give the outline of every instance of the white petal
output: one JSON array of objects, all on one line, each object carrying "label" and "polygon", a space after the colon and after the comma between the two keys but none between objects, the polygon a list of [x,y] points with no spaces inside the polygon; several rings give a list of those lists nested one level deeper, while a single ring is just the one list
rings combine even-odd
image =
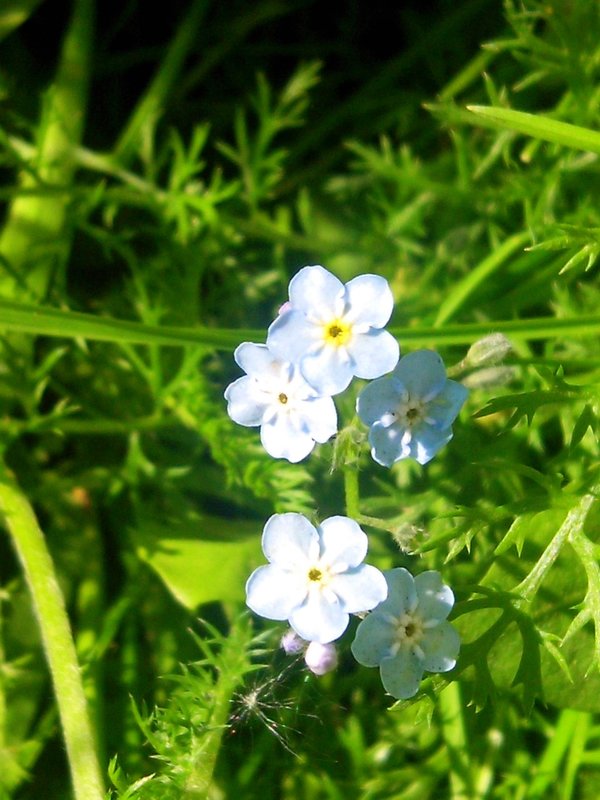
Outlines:
[{"label": "white petal", "polygon": [[423,465],[429,462],[436,454],[453,436],[451,429],[439,430],[425,423],[422,423],[413,429],[410,444],[410,456]]},{"label": "white petal", "polygon": [[267,337],[267,347],[281,360],[297,363],[302,357],[322,335],[321,328],[311,323],[302,312],[292,309],[274,320],[269,327]]},{"label": "white petal", "polygon": [[276,358],[266,345],[247,342],[243,342],[238,346],[234,352],[234,358],[237,364],[249,375],[259,378],[264,378],[277,377],[281,369],[281,364]]},{"label": "white petal", "polygon": [[292,463],[296,463],[307,457],[314,447],[316,441],[307,433],[296,426],[288,414],[280,413],[261,426],[261,441],[266,451],[275,458],[284,458]]},{"label": "white petal", "polygon": [[395,424],[386,427],[383,423],[377,421],[371,427],[368,438],[372,448],[371,453],[374,460],[383,466],[390,467],[397,461],[410,455],[410,449],[407,447],[405,435],[408,430],[399,424]]},{"label": "white petal", "polygon": [[386,376],[370,382],[362,391],[357,398],[356,410],[362,422],[369,426],[394,409],[400,401],[402,396],[402,389],[392,376]]},{"label": "white petal", "polygon": [[407,651],[403,648],[393,657],[383,659],[380,665],[380,672],[383,686],[390,695],[399,699],[407,699],[414,696],[417,692],[423,675],[423,664],[421,659],[411,651]]},{"label": "white petal", "polygon": [[298,579],[295,574],[281,569],[275,565],[271,564],[257,568],[251,575],[246,583],[247,603],[250,609],[261,616],[275,620],[283,620],[288,619],[294,608],[298,607],[304,600],[307,592],[306,582]]},{"label": "white petal", "polygon": [[289,297],[293,308],[322,321],[326,321],[335,315],[337,301],[344,293],[344,285],[331,273],[319,265],[304,267],[291,279],[289,287]]},{"label": "white petal", "polygon": [[434,620],[441,621],[446,619],[454,604],[454,596],[451,588],[443,583],[440,573],[430,569],[414,577],[414,581],[418,599],[418,607],[419,613],[423,620]]},{"label": "white petal", "polygon": [[225,391],[224,396],[228,403],[227,413],[233,421],[241,425],[250,427],[260,425],[266,408],[266,404],[257,400],[253,391],[255,383],[254,378],[243,376],[229,385]]},{"label": "white petal", "polygon": [[418,598],[413,577],[409,571],[404,568],[395,568],[384,573],[385,578],[388,585],[388,596],[385,602],[380,605],[377,609],[377,613],[391,614],[395,617],[399,617],[405,613],[414,610],[418,602]]},{"label": "white petal", "polygon": [[353,373],[358,377],[366,379],[377,378],[394,369],[398,361],[400,351],[398,343],[394,337],[387,331],[378,329],[372,329],[365,333],[354,335],[348,346],[348,351],[353,362]]},{"label": "white petal", "polygon": [[427,418],[431,417],[434,421],[435,426],[441,429],[448,429],[458,414],[468,395],[468,389],[459,383],[448,379],[443,389],[427,406]]},{"label": "white petal", "polygon": [[302,419],[307,431],[314,440],[320,443],[324,443],[337,432],[337,414],[334,402],[330,397],[320,397],[318,398],[311,398],[302,404],[301,411]]},{"label": "white petal", "polygon": [[271,516],[265,525],[262,538],[262,545],[263,551],[268,560],[283,569],[294,570],[300,572],[304,581],[306,571],[319,557],[319,537],[316,529],[303,514],[290,512]]},{"label": "white petal", "polygon": [[349,616],[342,608],[339,603],[328,600],[324,593],[317,589],[310,592],[304,603],[292,611],[289,618],[289,623],[302,638],[324,644],[339,638],[345,630],[349,621]]},{"label": "white petal", "polygon": [[449,622],[444,622],[436,627],[426,630],[420,644],[424,654],[423,667],[430,672],[447,672],[455,666],[460,646],[460,639],[459,635]]},{"label": "white petal", "polygon": [[394,627],[387,618],[380,614],[370,613],[357,627],[355,638],[351,646],[352,653],[357,661],[365,666],[372,667],[378,666],[384,657],[388,655],[394,639]]},{"label": "white petal", "polygon": [[330,345],[321,347],[317,352],[306,354],[300,362],[300,369],[306,381],[321,395],[334,395],[344,391],[352,380],[353,374],[352,364],[344,347]]},{"label": "white petal", "polygon": [[346,318],[350,321],[375,328],[383,328],[387,323],[391,315],[394,303],[392,293],[387,280],[380,276],[369,274],[365,274],[354,278],[346,284],[346,296],[348,307]]},{"label": "white petal", "polygon": [[321,560],[335,570],[336,565],[348,567],[356,567],[362,562],[367,553],[368,543],[367,537],[356,521],[348,517],[342,516],[333,516],[323,521],[320,526],[321,538]]},{"label": "white petal", "polygon": [[338,597],[345,611],[349,613],[356,613],[369,611],[385,601],[388,593],[388,588],[383,574],[373,566],[363,564],[351,570],[335,576],[331,581],[329,585],[331,589]]},{"label": "white petal", "polygon": [[443,389],[447,379],[443,361],[437,353],[431,350],[419,350],[408,354],[399,360],[398,365],[394,371],[394,375],[401,381],[412,397],[422,399],[431,399]]}]

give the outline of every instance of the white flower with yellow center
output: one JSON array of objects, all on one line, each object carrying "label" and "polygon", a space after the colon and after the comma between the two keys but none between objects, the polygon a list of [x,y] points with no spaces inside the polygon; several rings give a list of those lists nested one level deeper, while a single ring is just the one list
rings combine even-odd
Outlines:
[{"label": "white flower with yellow center", "polygon": [[294,464],[306,457],[313,449],[316,442],[324,443],[337,432],[337,413],[331,397],[322,397],[303,379],[295,365],[278,360],[265,345],[244,342],[238,347],[233,355],[237,363],[248,374],[231,383],[225,391],[229,416],[237,423],[246,426],[260,426],[261,441],[266,451],[275,458],[285,458]]},{"label": "white flower with yellow center", "polygon": [[267,345],[278,357],[298,364],[303,377],[322,395],[333,395],[343,391],[349,384],[353,376],[368,379],[376,378],[393,369],[399,358],[399,343],[384,329],[393,311],[393,297],[387,281],[379,276],[367,274],[356,277],[344,285],[332,274],[320,266],[309,266],[300,270],[292,279],[289,286],[289,309],[272,323],[268,332]]},{"label": "white flower with yellow center", "polygon": [[442,583],[440,574],[436,571],[424,572],[414,578],[405,568],[398,568],[385,573],[388,589],[388,597],[359,624],[351,650],[358,662],[369,667],[379,666],[383,686],[389,694],[400,699],[408,699],[416,694],[424,672],[445,672],[451,670],[455,665],[460,646],[459,634],[446,619],[454,603],[454,598],[451,588]]},{"label": "white flower with yellow center", "polygon": [[305,640],[325,644],[339,638],[348,626],[349,614],[370,610],[384,600],[387,594],[387,586],[383,575],[377,568],[362,563],[367,551],[368,540],[366,535],[355,521],[347,517],[336,516],[326,519],[317,528],[298,512],[273,515],[265,525],[262,540],[263,551],[270,563],[255,570],[246,583],[247,605],[260,616],[275,620],[287,620],[296,633]]}]

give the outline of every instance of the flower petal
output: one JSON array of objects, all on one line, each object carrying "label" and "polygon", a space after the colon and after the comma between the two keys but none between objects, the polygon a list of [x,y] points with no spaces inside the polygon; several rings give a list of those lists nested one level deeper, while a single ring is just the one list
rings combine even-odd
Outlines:
[{"label": "flower petal", "polygon": [[266,451],[275,458],[284,458],[292,463],[296,463],[307,457],[314,447],[315,441],[311,435],[299,429],[289,414],[277,414],[276,416],[261,426],[261,441]]},{"label": "flower petal", "polygon": [[394,409],[398,404],[402,395],[402,388],[392,376],[386,376],[370,382],[357,397],[356,410],[362,422],[369,426]]},{"label": "flower petal", "polygon": [[258,567],[251,575],[246,584],[247,597],[246,602],[250,609],[261,616],[275,620],[287,620],[294,608],[300,605],[306,597],[307,591],[306,583],[298,579],[294,574],[284,570],[273,564]]},{"label": "flower petal", "polygon": [[427,417],[433,419],[435,426],[441,429],[448,429],[457,416],[468,395],[468,389],[459,383],[448,379],[443,389],[427,406]]},{"label": "flower petal", "polygon": [[302,405],[301,411],[303,424],[306,426],[306,430],[314,440],[320,443],[324,443],[337,432],[337,414],[334,402],[330,397],[320,397],[316,398],[309,398]]},{"label": "flower petal", "polygon": [[451,588],[443,583],[439,571],[429,570],[414,577],[414,582],[418,598],[418,607],[419,613],[423,620],[434,620],[441,621],[446,619],[454,604],[454,595]]},{"label": "flower petal", "polygon": [[460,647],[460,636],[452,625],[448,621],[425,631],[420,643],[424,656],[423,665],[425,670],[432,672],[447,672],[455,666]]},{"label": "flower petal", "polygon": [[377,378],[394,369],[398,361],[400,351],[398,342],[388,331],[377,329],[370,329],[369,331],[353,336],[347,348],[353,362],[353,373],[358,377],[365,379]]},{"label": "flower petal", "polygon": [[383,575],[378,569],[372,566],[364,564],[342,574],[334,576],[329,585],[331,589],[336,595],[345,611],[349,613],[357,613],[372,610],[386,599],[388,592],[387,584]]},{"label": "flower petal", "polygon": [[443,361],[437,352],[423,349],[412,352],[403,357],[394,371],[394,375],[399,379],[406,388],[411,396],[428,401],[442,390],[447,380]]},{"label": "flower petal", "polygon": [[299,361],[306,352],[321,336],[320,329],[309,321],[302,312],[292,309],[274,320],[269,327],[267,335],[267,346],[278,358],[295,363]]},{"label": "flower petal", "polygon": [[348,626],[349,616],[342,608],[338,602],[331,602],[321,590],[310,591],[303,604],[293,609],[289,617],[289,623],[300,636],[306,640],[319,642],[323,644],[330,642],[340,637]]},{"label": "flower petal", "polygon": [[304,577],[304,571],[310,563],[316,561],[319,555],[319,539],[317,531],[307,518],[301,514],[293,512],[272,515],[265,525],[262,537],[262,545],[263,551],[268,560],[283,569],[300,571]]},{"label": "flower petal", "polygon": [[376,610],[398,617],[409,611],[415,610],[418,600],[414,579],[410,572],[404,568],[395,568],[384,573],[385,578],[388,585],[388,596],[385,602]]},{"label": "flower petal", "polygon": [[[398,460],[408,457],[411,453],[410,448],[407,444],[405,435],[407,432],[405,427],[398,423],[396,423],[390,426],[386,426],[378,420],[371,427],[368,437],[371,448],[371,453],[374,460],[382,466],[390,467]],[[410,439],[408,439],[408,445],[410,445]]]},{"label": "flower petal", "polygon": [[351,646],[351,650],[356,660],[365,666],[372,667],[378,666],[384,657],[388,656],[394,639],[395,628],[393,624],[388,617],[378,613],[371,613],[358,625],[354,640]]},{"label": "flower petal", "polygon": [[247,342],[242,342],[234,352],[234,358],[237,364],[249,375],[261,378],[270,377],[277,379],[281,369],[281,363],[277,361],[274,355],[266,345]]},{"label": "flower petal", "polygon": [[300,311],[322,321],[326,321],[336,314],[337,301],[344,295],[344,286],[339,279],[320,265],[303,267],[291,280],[289,286],[289,297],[293,309]]},{"label": "flower petal", "polygon": [[423,662],[413,651],[402,649],[393,657],[388,657],[383,659],[380,665],[380,672],[383,686],[390,695],[399,699],[407,699],[414,696],[417,692],[423,675]]},{"label": "flower petal", "polygon": [[424,423],[414,428],[412,437],[409,446],[409,455],[423,465],[429,462],[442,447],[452,438],[453,434],[451,428],[440,430]]},{"label": "flower petal", "polygon": [[226,389],[224,395],[228,403],[227,412],[231,419],[235,422],[244,426],[251,427],[260,425],[267,405],[257,399],[254,392],[255,382],[254,378],[248,376],[244,376],[231,383]]},{"label": "flower petal", "polygon": [[392,313],[394,301],[392,293],[387,280],[378,275],[364,274],[349,281],[346,285],[346,297],[348,308],[346,318],[356,324],[367,325],[374,328],[383,328],[389,320]]},{"label": "flower petal", "polygon": [[321,395],[334,395],[344,391],[352,380],[353,374],[353,366],[345,348],[330,345],[320,347],[314,352],[310,352],[303,357],[300,362],[300,370],[306,381]]},{"label": "flower petal", "polygon": [[319,526],[321,535],[321,560],[335,570],[336,564],[343,568],[355,567],[361,563],[366,555],[368,546],[368,538],[357,522],[347,516],[334,516],[324,520]]}]

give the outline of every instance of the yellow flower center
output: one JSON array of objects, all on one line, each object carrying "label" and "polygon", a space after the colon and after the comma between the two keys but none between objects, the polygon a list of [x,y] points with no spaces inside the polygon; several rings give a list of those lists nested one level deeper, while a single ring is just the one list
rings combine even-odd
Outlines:
[{"label": "yellow flower center", "polygon": [[328,323],[324,326],[323,333],[326,344],[332,344],[338,347],[346,344],[350,337],[352,330],[349,324],[338,318]]},{"label": "yellow flower center", "polygon": [[284,405],[288,403],[288,396],[284,393],[283,392],[279,394],[278,399],[281,404]]},{"label": "yellow flower center", "polygon": [[309,580],[315,582],[319,582],[322,577],[322,572],[318,568],[314,567],[309,570],[308,575]]}]

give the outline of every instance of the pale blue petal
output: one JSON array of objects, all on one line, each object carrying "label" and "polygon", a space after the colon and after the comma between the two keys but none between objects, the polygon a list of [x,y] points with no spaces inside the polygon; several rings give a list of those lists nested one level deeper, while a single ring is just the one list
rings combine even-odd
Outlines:
[{"label": "pale blue petal", "polygon": [[330,345],[321,347],[318,351],[305,355],[300,362],[300,370],[306,381],[321,395],[334,395],[344,391],[352,380],[353,374],[352,363],[347,354],[345,348]]},{"label": "pale blue petal", "polygon": [[300,605],[304,600],[307,593],[306,582],[301,580],[293,573],[283,570],[272,564],[257,568],[251,575],[246,584],[247,604],[250,609],[261,616],[275,620],[287,620],[294,608]]},{"label": "pale blue petal", "polygon": [[274,320],[269,327],[267,337],[267,346],[277,357],[285,361],[297,363],[310,348],[322,338],[322,330],[310,322],[303,313],[292,309]]},{"label": "pale blue petal", "polygon": [[348,517],[342,516],[333,516],[323,521],[320,526],[321,538],[321,557],[324,563],[331,567],[336,571],[336,567],[344,568],[358,566],[366,556],[369,540],[356,521]]},{"label": "pale blue petal", "polygon": [[306,430],[314,440],[320,443],[324,443],[337,432],[337,414],[334,402],[330,397],[309,398],[302,406],[301,410],[303,423]]},{"label": "pale blue petal", "polygon": [[423,465],[430,461],[436,454],[453,436],[451,429],[440,430],[425,423],[422,423],[413,429],[413,433],[410,445],[410,456]]},{"label": "pale blue petal", "polygon": [[398,699],[407,699],[414,696],[417,692],[423,675],[423,662],[414,652],[401,648],[394,657],[388,657],[383,659],[380,665],[380,672],[383,685],[385,689],[389,694]]},{"label": "pale blue petal", "polygon": [[376,421],[371,427],[368,437],[371,448],[371,453],[374,460],[383,466],[390,467],[398,460],[408,457],[411,454],[405,438],[406,428],[398,423],[386,427],[383,423]]},{"label": "pale blue petal", "polygon": [[383,415],[388,414],[397,406],[402,396],[402,388],[392,376],[386,376],[370,382],[362,391],[357,398],[356,410],[362,422],[369,426],[380,419]]},{"label": "pale blue petal", "polygon": [[293,309],[297,310],[323,321],[326,321],[336,315],[336,309],[340,299],[344,294],[344,286],[339,279],[320,265],[303,267],[292,279],[289,286],[289,297]]},{"label": "pale blue petal", "polygon": [[316,442],[310,434],[298,428],[289,414],[281,413],[261,426],[260,436],[262,444],[267,453],[275,458],[284,458],[293,463],[297,463],[309,455]]},{"label": "pale blue petal", "polygon": [[344,610],[349,613],[358,613],[372,610],[386,599],[388,590],[384,576],[376,567],[363,564],[342,574],[336,575],[331,581],[329,586],[339,599]]},{"label": "pale blue petal", "polygon": [[281,365],[266,345],[247,342],[243,342],[238,346],[234,352],[234,358],[236,362],[247,374],[257,378],[266,377],[277,377],[281,369]]},{"label": "pale blue petal", "polygon": [[349,617],[339,603],[329,601],[322,591],[316,590],[309,593],[303,604],[293,609],[289,617],[289,623],[300,636],[309,641],[316,641],[324,644],[335,640],[343,634],[349,622]]},{"label": "pale blue petal", "polygon": [[457,416],[468,395],[468,390],[462,384],[448,379],[443,389],[427,406],[427,417],[432,419],[436,427],[443,429],[449,428]]},{"label": "pale blue petal", "polygon": [[346,285],[346,292],[347,310],[346,319],[360,325],[368,325],[374,328],[383,328],[387,323],[392,313],[394,303],[392,293],[387,280],[380,276],[365,273],[351,280]]},{"label": "pale blue petal", "polygon": [[419,574],[414,579],[415,586],[418,598],[418,608],[420,616],[424,621],[429,620],[441,621],[446,619],[454,604],[454,595],[450,587],[444,584],[439,572],[431,570]]},{"label": "pale blue petal", "polygon": [[395,636],[395,628],[390,619],[379,613],[372,612],[358,625],[354,641],[351,646],[351,650],[356,660],[364,666],[373,667],[378,666],[384,657],[389,655]]},{"label": "pale blue petal", "polygon": [[251,427],[260,425],[266,408],[266,404],[255,399],[253,390],[255,385],[254,378],[243,376],[229,385],[225,391],[224,395],[228,405],[227,412],[233,421],[241,425]]},{"label": "pale blue petal", "polygon": [[412,398],[429,399],[441,392],[447,380],[443,361],[437,353],[431,350],[418,350],[404,356],[399,362],[393,373],[407,390]]},{"label": "pale blue petal", "polygon": [[303,574],[319,557],[319,537],[317,531],[307,518],[295,512],[272,515],[265,525],[262,538],[262,547],[266,557],[271,562],[278,565],[281,569],[296,570]]},{"label": "pale blue petal", "polygon": [[405,613],[413,611],[417,604],[418,599],[414,579],[410,572],[404,568],[395,568],[384,573],[385,578],[388,585],[388,596],[385,602],[378,607],[376,613],[380,613],[390,614],[396,617],[400,617]]},{"label": "pale blue petal", "polygon": [[420,644],[424,657],[423,663],[424,669],[430,672],[447,672],[455,666],[460,647],[460,636],[449,622],[444,622],[433,628],[426,630]]},{"label": "pale blue petal", "polygon": [[370,329],[368,332],[354,335],[346,348],[353,362],[353,374],[364,379],[370,379],[377,378],[393,370],[398,362],[400,352],[398,342],[389,332],[379,329]]}]

